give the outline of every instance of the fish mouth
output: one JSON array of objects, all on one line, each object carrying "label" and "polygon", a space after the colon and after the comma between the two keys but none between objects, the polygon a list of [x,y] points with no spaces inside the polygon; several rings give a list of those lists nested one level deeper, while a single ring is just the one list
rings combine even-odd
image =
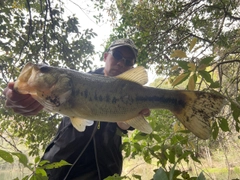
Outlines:
[{"label": "fish mouth", "polygon": [[32,77],[34,70],[34,64],[30,62],[26,64],[22,70],[17,80],[15,81],[14,86],[14,90],[15,90],[22,94],[29,94],[30,88],[28,84],[29,79]]}]

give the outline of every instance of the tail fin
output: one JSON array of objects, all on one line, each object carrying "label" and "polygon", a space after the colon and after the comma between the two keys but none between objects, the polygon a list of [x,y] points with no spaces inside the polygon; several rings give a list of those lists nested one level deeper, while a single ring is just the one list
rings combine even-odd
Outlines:
[{"label": "tail fin", "polygon": [[216,114],[220,112],[225,103],[225,98],[222,96],[215,94],[206,92],[194,91],[182,91],[181,93],[185,94],[187,98],[186,97],[186,103],[185,107],[180,110],[181,111],[173,112],[178,119],[179,119],[182,124],[194,134],[198,137],[202,139],[207,139],[210,137],[211,133],[210,118],[215,116]]}]

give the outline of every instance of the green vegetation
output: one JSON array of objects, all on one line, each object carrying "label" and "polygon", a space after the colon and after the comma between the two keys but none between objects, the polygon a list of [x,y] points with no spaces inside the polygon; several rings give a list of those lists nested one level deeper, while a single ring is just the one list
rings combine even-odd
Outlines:
[{"label": "green vegetation", "polygon": [[[210,139],[205,141],[197,138],[179,124],[172,114],[166,110],[152,111],[151,116],[147,118],[154,130],[152,134],[146,135],[136,131],[123,138],[123,151],[125,158],[123,174],[120,178],[117,174],[109,179],[205,179],[240,179],[240,149],[239,145],[240,117],[240,22],[240,2],[236,0],[221,0],[217,1],[207,0],[188,1],[184,0],[177,1],[173,0],[154,0],[148,1],[116,0],[109,3],[102,1],[91,1],[99,14],[96,18],[96,22],[101,21],[101,12],[106,10],[112,19],[113,31],[106,45],[116,38],[128,37],[134,40],[139,48],[139,57],[136,64],[147,67],[154,66],[156,72],[161,77],[153,83],[154,87],[173,89],[171,88],[206,91],[218,93],[226,97],[226,105],[216,118],[211,119],[212,127],[212,135]],[[0,1],[0,92],[4,89],[9,81],[15,80],[24,64],[29,61],[37,63],[43,62],[55,66],[60,66],[85,71],[91,67],[91,57],[95,52],[91,40],[97,35],[91,29],[84,30],[80,28],[81,20],[74,16],[63,18],[64,4],[59,0],[53,4],[49,1],[16,0]],[[52,167],[68,165],[65,161],[50,165],[45,162],[39,162],[42,151],[50,141],[55,132],[61,117],[43,112],[34,117],[27,117],[21,116],[4,107],[5,98],[1,93],[0,104],[0,135],[1,143],[0,154],[1,180],[4,172],[24,172],[17,175],[21,179],[47,178],[43,167],[48,165]],[[13,180],[16,175],[12,175]]]}]

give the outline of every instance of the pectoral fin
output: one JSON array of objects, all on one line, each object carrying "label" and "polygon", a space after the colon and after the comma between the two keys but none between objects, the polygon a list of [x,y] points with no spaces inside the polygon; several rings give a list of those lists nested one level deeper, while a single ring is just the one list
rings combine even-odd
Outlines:
[{"label": "pectoral fin", "polygon": [[94,121],[83,119],[79,117],[71,117],[70,119],[72,124],[74,128],[81,132],[85,131],[86,127],[86,126],[90,126],[93,125]]},{"label": "pectoral fin", "polygon": [[140,131],[144,133],[149,134],[152,132],[152,129],[148,122],[147,122],[143,116],[140,115],[136,117],[129,120],[124,123],[126,123],[132,127],[139,130]]}]

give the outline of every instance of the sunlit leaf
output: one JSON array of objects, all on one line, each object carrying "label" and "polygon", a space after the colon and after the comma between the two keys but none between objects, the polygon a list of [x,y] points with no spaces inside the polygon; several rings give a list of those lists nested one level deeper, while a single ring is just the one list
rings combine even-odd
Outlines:
[{"label": "sunlit leaf", "polygon": [[171,58],[178,57],[179,58],[183,58],[187,57],[185,52],[181,50],[174,50],[172,54],[171,53]]},{"label": "sunlit leaf", "polygon": [[181,83],[187,79],[190,74],[191,73],[184,73],[176,77],[174,81],[172,82],[172,86],[175,86]]},{"label": "sunlit leaf", "polygon": [[57,168],[68,165],[72,165],[71,164],[63,160],[59,161],[61,162],[55,162],[48,164],[44,165],[45,170],[46,169],[50,169]]},{"label": "sunlit leaf", "polygon": [[191,51],[194,47],[197,41],[197,38],[193,38],[190,42],[189,51]]},{"label": "sunlit leaf", "polygon": [[198,71],[204,71],[208,65],[204,64],[200,64],[197,68]]},{"label": "sunlit leaf", "polygon": [[36,168],[35,174],[36,173],[37,174],[41,174],[43,176],[47,176],[47,175],[46,171],[42,168]]},{"label": "sunlit leaf", "polygon": [[42,160],[39,162],[39,166],[42,166],[49,163],[51,162],[48,160]]},{"label": "sunlit leaf", "polygon": [[194,72],[196,69],[196,67],[194,63],[190,62],[189,64],[188,62],[188,68],[189,66],[188,70],[192,72]]},{"label": "sunlit leaf", "polygon": [[185,128],[183,124],[177,121],[175,122],[174,122],[173,126],[173,130],[174,132],[178,132],[184,130],[185,130]]},{"label": "sunlit leaf", "polygon": [[171,69],[172,71],[178,69],[179,66],[177,65],[173,66]]},{"label": "sunlit leaf", "polygon": [[40,157],[38,155],[34,160],[35,163],[38,163],[40,161]]},{"label": "sunlit leaf", "polygon": [[196,74],[192,74],[194,75],[190,76],[187,88],[189,89],[187,90],[194,90],[195,89],[196,81],[197,77]]}]

